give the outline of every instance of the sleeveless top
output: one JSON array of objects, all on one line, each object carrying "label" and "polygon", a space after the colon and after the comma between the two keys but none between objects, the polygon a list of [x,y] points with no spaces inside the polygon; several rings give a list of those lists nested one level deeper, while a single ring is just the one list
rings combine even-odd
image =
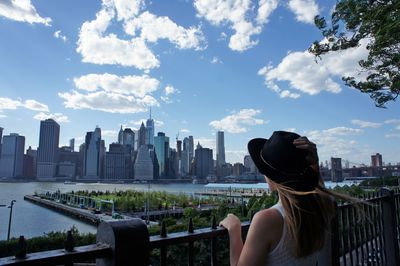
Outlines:
[{"label": "sleeveless top", "polygon": [[[291,253],[294,243],[291,239],[288,230],[285,220],[284,221],[282,235],[280,240],[274,249],[268,254],[267,259],[267,265],[282,265],[299,266],[330,265],[329,246],[330,241],[326,241],[326,245],[320,250],[315,252],[307,257],[299,258],[294,257]],[[279,211],[283,218],[285,218],[285,213],[283,207],[280,202],[271,207]],[[325,238],[328,240],[328,237]]]}]

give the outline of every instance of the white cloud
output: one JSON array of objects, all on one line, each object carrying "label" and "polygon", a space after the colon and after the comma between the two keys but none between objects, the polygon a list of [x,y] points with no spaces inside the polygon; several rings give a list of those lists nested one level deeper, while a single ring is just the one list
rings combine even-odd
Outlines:
[{"label": "white cloud", "polygon": [[214,56],[210,62],[213,64],[222,64],[223,62],[216,56]]},{"label": "white cloud", "polygon": [[132,95],[136,97],[144,97],[158,89],[159,83],[157,79],[149,77],[148,75],[136,76],[131,75],[129,76],[119,76],[107,73],[102,74],[90,74],[73,79],[76,87],[82,90],[92,92],[100,90],[104,90],[105,92],[109,92],[121,94],[126,95]]},{"label": "white cloud", "polygon": [[20,100],[14,100],[9,98],[1,97],[0,98],[0,110],[4,110],[8,109],[10,110],[14,110],[21,107],[31,110],[38,111],[43,111],[47,112],[49,111],[48,106],[35,100],[29,99],[24,101]]},{"label": "white cloud", "polygon": [[[137,127],[140,127],[142,123],[145,125],[146,125],[146,119],[142,119],[138,120],[134,121],[134,120],[128,122],[131,124]],[[162,127],[164,124],[164,122],[159,120],[154,120],[154,123],[155,127]]]},{"label": "white cloud", "polygon": [[213,153],[215,157],[215,153],[216,141],[217,140],[203,137],[198,137],[200,138],[194,138],[194,148],[195,150],[199,142],[203,148],[209,148],[213,150],[214,151]]},{"label": "white cloud", "polygon": [[84,94],[74,90],[70,92],[63,92],[58,94],[64,101],[64,105],[66,108],[79,109],[88,109],[101,111],[113,113],[131,113],[146,112],[150,106],[158,106],[159,104],[155,98],[149,95],[147,95],[142,98],[138,98],[131,95],[120,94],[118,93],[101,91],[91,92]]},{"label": "white cloud", "polygon": [[27,100],[22,104],[25,108],[36,111],[42,111],[47,112],[49,111],[48,106],[35,100],[30,100],[32,99],[28,100]]},{"label": "white cloud", "polygon": [[385,120],[384,123],[387,124],[400,124],[400,119],[388,119],[390,120]]},{"label": "white cloud", "polygon": [[304,134],[312,141],[317,144],[318,151],[320,159],[327,159],[333,156],[337,156],[339,157],[348,159],[354,162],[361,162],[370,155],[372,151],[369,149],[360,145],[352,136],[358,136],[364,132],[360,129],[351,128],[343,127],[336,127],[323,130],[318,130],[308,131]]},{"label": "white cloud", "polygon": [[177,92],[177,90],[172,86],[169,85],[165,87],[165,94],[168,95],[172,94]]},{"label": "white cloud", "polygon": [[180,129],[180,132],[185,133],[190,133],[190,130],[188,129]]},{"label": "white cloud", "polygon": [[166,103],[168,104],[173,103],[173,99],[172,101],[171,96],[173,94],[179,93],[181,92],[173,87],[174,86],[169,85],[167,86],[166,86],[164,90],[165,92],[165,96],[161,96],[160,98]]},{"label": "white cloud", "polygon": [[58,30],[54,32],[53,36],[58,39],[60,39],[65,42],[67,41],[67,37],[62,34],[60,30]]},{"label": "white cloud", "polygon": [[43,24],[49,27],[52,20],[48,17],[42,18],[37,12],[35,8],[32,4],[30,0],[2,0],[0,3],[0,15],[8,19],[17,21],[22,22],[26,22],[31,24],[36,23]]},{"label": "white cloud", "polygon": [[[311,95],[316,95],[323,91],[334,93],[339,93],[341,90],[340,84],[333,79],[345,76],[353,76],[361,79],[364,77],[358,74],[359,67],[358,62],[362,59],[366,58],[368,52],[365,47],[368,41],[364,40],[358,48],[352,48],[342,51],[332,52],[322,56],[322,59],[315,63],[316,57],[307,51],[301,52],[291,52],[283,58],[281,62],[275,68],[270,64],[260,69],[257,73],[264,77],[266,86],[275,92],[279,94],[281,98],[289,97],[294,98],[300,97],[300,93],[305,93]],[[290,88],[282,89],[277,83],[288,82]]]},{"label": "white cloud", "polygon": [[390,133],[388,134],[387,135],[386,133],[385,138],[400,138],[400,134]]},{"label": "white cloud", "polygon": [[167,39],[179,49],[187,49],[192,48],[196,50],[203,50],[206,46],[203,34],[199,27],[191,27],[186,29],[178,25],[165,16],[159,17],[146,11],[137,17],[127,22],[125,26],[125,33],[135,36],[136,32],[140,31],[140,38],[149,42],[155,43],[160,39]]},{"label": "white cloud", "polygon": [[382,124],[380,123],[371,122],[360,120],[353,119],[355,120],[351,120],[351,122],[352,124],[360,126],[362,128],[378,128],[382,126]]},{"label": "white cloud", "polygon": [[261,125],[265,123],[265,121],[254,117],[262,111],[253,109],[243,109],[238,112],[227,116],[219,120],[212,121],[209,123],[214,129],[219,130],[223,130],[230,133],[243,133],[248,131],[247,125],[248,126]]},{"label": "white cloud", "polygon": [[[160,39],[167,39],[179,49],[187,49],[191,48],[197,50],[204,49],[204,37],[199,27],[191,27],[186,29],[178,25],[167,17],[158,17],[152,14],[147,11],[140,13],[144,7],[144,2],[139,0],[133,1],[113,0],[103,0],[102,7],[100,11],[96,14],[96,19],[84,22],[80,30],[77,51],[83,57],[82,61],[101,65],[106,64],[115,64],[125,66],[132,66],[142,70],[148,71],[149,69],[158,68],[160,64],[159,60],[149,48],[147,42],[155,43]],[[123,21],[124,31],[130,37],[125,39],[118,38],[115,33],[105,33],[114,20]]]},{"label": "white cloud", "polygon": [[242,52],[256,45],[259,42],[256,40],[252,40],[252,36],[260,34],[264,24],[268,21],[268,17],[277,6],[278,0],[260,0],[258,4],[257,14],[252,14],[254,18],[251,18],[251,11],[255,9],[250,0],[217,0],[213,1],[205,0],[197,0],[193,3],[196,9],[198,17],[204,18],[212,24],[218,26],[227,24],[235,33],[230,37],[229,46],[231,50]]},{"label": "white cloud", "polygon": [[37,114],[33,117],[33,118],[40,121],[48,119],[52,119],[60,123],[66,123],[70,122],[69,118],[61,113],[53,113],[55,114],[41,112]]},{"label": "white cloud", "polygon": [[295,16],[296,14],[296,19],[301,22],[313,24],[314,22],[314,17],[319,14],[319,8],[315,0],[289,0],[288,5],[289,9],[294,12]]},{"label": "white cloud", "polygon": [[115,113],[131,113],[146,112],[150,106],[159,106],[159,102],[150,94],[157,90],[159,85],[159,81],[146,75],[138,76],[119,76],[107,73],[102,74],[90,74],[73,79],[75,86],[81,91],[75,90],[68,92],[61,92],[58,94],[64,101],[65,108],[80,109],[89,109]]},{"label": "white cloud", "polygon": [[118,135],[118,131],[114,130],[102,130],[101,132],[102,136],[107,137],[116,137]]},{"label": "white cloud", "polygon": [[248,154],[247,150],[227,150],[225,151],[226,161],[231,163],[233,164],[237,162],[243,163],[244,157],[244,156]]}]

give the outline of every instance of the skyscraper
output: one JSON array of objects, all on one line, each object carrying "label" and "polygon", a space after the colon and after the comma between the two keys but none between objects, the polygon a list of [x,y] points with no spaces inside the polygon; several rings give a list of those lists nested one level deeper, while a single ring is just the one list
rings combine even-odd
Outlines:
[{"label": "skyscraper", "polygon": [[5,177],[22,177],[23,173],[24,149],[25,141],[25,137],[14,133],[10,133],[12,134],[3,137],[2,154],[0,161],[0,176]]},{"label": "skyscraper", "polygon": [[72,152],[74,151],[75,143],[75,139],[73,138],[69,140],[69,146]]},{"label": "skyscraper", "polygon": [[57,164],[57,156],[59,143],[60,127],[58,123],[52,119],[47,119],[40,122],[40,131],[37,161],[37,178],[43,180],[54,178],[56,174]]},{"label": "skyscraper", "polygon": [[154,146],[157,158],[159,165],[159,177],[161,178],[165,178],[168,176],[169,160],[169,137],[165,136],[165,133],[159,131],[156,137],[154,137]]},{"label": "skyscraper", "polygon": [[134,149],[135,137],[135,133],[129,128],[124,128],[122,136],[123,134],[122,144],[128,146],[133,150]]},{"label": "skyscraper", "polygon": [[120,130],[118,134],[118,142],[119,144],[123,144],[123,129],[121,124]]},{"label": "skyscraper", "polygon": [[153,180],[154,175],[153,172],[153,162],[148,148],[147,145],[142,145],[138,150],[134,166],[135,179],[142,180]]},{"label": "skyscraper", "polygon": [[137,148],[139,149],[141,146],[146,144],[146,129],[143,122],[142,122],[140,127],[138,131],[138,144]]},{"label": "skyscraper", "polygon": [[212,149],[207,148],[203,148],[199,142],[195,151],[195,156],[194,160],[195,164],[195,175],[198,181],[199,180],[204,180],[210,175],[213,173],[213,154]]},{"label": "skyscraper", "polygon": [[225,165],[225,154],[224,137],[224,133],[223,131],[219,131],[217,132],[216,145],[216,159],[217,167],[221,167],[224,163]]},{"label": "skyscraper", "polygon": [[334,182],[342,182],[343,180],[342,162],[342,159],[340,158],[331,158],[331,181]]},{"label": "skyscraper", "polygon": [[87,132],[85,140],[84,163],[84,171],[83,175],[85,179],[98,179],[102,177],[103,171],[104,156],[105,152],[105,147],[104,140],[101,139],[101,128],[97,127],[93,132]]},{"label": "skyscraper", "polygon": [[381,167],[383,166],[382,155],[378,153],[375,153],[377,154],[371,156],[371,166],[374,167]]},{"label": "skyscraper", "polygon": [[1,154],[2,140],[3,129],[4,128],[0,127],[0,157],[1,159]]},{"label": "skyscraper", "polygon": [[151,117],[151,109],[150,111],[150,116],[148,120],[147,118],[146,125],[146,133],[145,144],[150,145],[154,145],[154,121]]}]

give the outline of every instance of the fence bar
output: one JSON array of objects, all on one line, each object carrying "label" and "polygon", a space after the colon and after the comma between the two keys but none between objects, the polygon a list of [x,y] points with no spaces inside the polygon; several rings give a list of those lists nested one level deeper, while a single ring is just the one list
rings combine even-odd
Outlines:
[{"label": "fence bar", "polygon": [[396,221],[395,212],[396,214],[394,195],[393,191],[387,190],[389,189],[382,188],[382,193],[386,196],[383,200],[382,205],[383,203],[383,216],[384,240],[387,257],[387,265],[400,265],[399,246],[397,238],[396,225]]}]

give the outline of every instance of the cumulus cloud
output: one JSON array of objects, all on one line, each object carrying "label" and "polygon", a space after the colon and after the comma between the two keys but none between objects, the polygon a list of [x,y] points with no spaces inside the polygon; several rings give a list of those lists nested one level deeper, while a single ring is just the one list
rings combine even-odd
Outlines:
[{"label": "cumulus cloud", "polygon": [[318,148],[318,152],[321,159],[323,158],[327,159],[333,156],[336,156],[349,159],[355,162],[362,161],[370,155],[372,151],[369,149],[360,145],[353,137],[361,135],[364,132],[360,129],[344,127],[336,127],[323,130],[318,130],[306,131],[305,134],[310,140],[317,144]]},{"label": "cumulus cloud", "polygon": [[202,50],[206,47],[204,35],[199,27],[191,27],[187,29],[177,24],[167,17],[163,16],[159,17],[147,11],[145,11],[136,18],[126,22],[125,29],[125,33],[135,36],[136,32],[140,32],[140,38],[149,42],[155,43],[160,39],[167,39],[179,49],[187,49],[192,48],[196,50]]},{"label": "cumulus cloud", "polygon": [[25,22],[31,24],[36,23],[43,24],[49,27],[52,20],[48,17],[42,18],[37,12],[35,8],[32,4],[30,0],[2,0],[0,3],[0,15],[8,19],[21,22]]},{"label": "cumulus cloud", "polygon": [[235,33],[230,37],[229,46],[231,50],[242,52],[254,46],[258,43],[258,40],[253,40],[252,37],[261,33],[264,24],[267,23],[269,16],[278,4],[278,0],[261,0],[259,1],[256,14],[249,14],[255,9],[250,0],[218,0],[214,1],[202,0],[197,0],[193,3],[196,8],[198,17],[204,18],[212,24],[218,26],[227,24]]},{"label": "cumulus cloud", "polygon": [[64,42],[68,41],[67,40],[67,37],[62,34],[60,30],[56,30],[58,31],[55,31],[53,35],[56,39],[60,39]]},{"label": "cumulus cloud", "polygon": [[37,114],[33,117],[33,118],[40,121],[48,119],[52,119],[60,123],[66,123],[70,122],[69,118],[61,113],[49,113],[41,112]]},{"label": "cumulus cloud", "polygon": [[174,94],[181,92],[173,87],[174,86],[169,85],[165,87],[164,92],[165,90],[165,95],[163,96],[161,96],[161,98],[164,102],[168,104],[173,103],[173,100],[171,99],[171,95]]},{"label": "cumulus cloud", "polygon": [[210,62],[212,63],[210,64],[222,64],[222,61],[216,56],[214,56]]},{"label": "cumulus cloud", "polygon": [[35,111],[42,111],[47,112],[49,111],[48,106],[35,100],[29,99],[24,101],[17,99],[19,100],[15,100],[8,98],[4,97],[0,97],[0,110],[4,110],[8,109],[10,110],[14,110],[18,108],[24,108]]},{"label": "cumulus cloud", "polygon": [[371,122],[360,120],[353,119],[355,120],[351,120],[351,122],[352,124],[360,126],[362,128],[378,128],[382,126],[382,124],[380,123]]},{"label": "cumulus cloud", "polygon": [[82,90],[93,92],[95,91],[102,90],[106,92],[109,92],[127,95],[132,95],[138,97],[143,97],[149,94],[158,89],[159,83],[157,79],[149,77],[148,75],[134,76],[135,75],[122,76],[118,76],[113,74],[106,73],[102,74],[90,74],[79,77],[73,79],[76,87]]},{"label": "cumulus cloud", "polygon": [[390,120],[385,120],[384,123],[387,124],[400,124],[400,119],[388,119]]},{"label": "cumulus cloud", "polygon": [[250,109],[243,109],[238,112],[232,114],[225,117],[220,120],[211,121],[209,124],[216,130],[223,130],[230,133],[243,133],[248,131],[247,125],[248,126],[261,125],[265,123],[265,121],[254,117],[262,112],[260,110]]},{"label": "cumulus cloud", "polygon": [[[265,78],[265,85],[273,91],[279,94],[281,98],[299,98],[302,92],[311,95],[316,95],[323,91],[333,93],[337,93],[341,92],[341,85],[334,80],[345,76],[353,76],[361,80],[365,77],[359,74],[359,67],[358,63],[361,59],[365,59],[368,54],[366,47],[368,41],[362,40],[360,47],[352,48],[342,51],[332,52],[322,56],[320,61],[315,62],[315,56],[306,51],[300,52],[291,52],[275,67],[270,64],[260,69],[257,73]],[[288,82],[288,88],[281,88],[279,83]]]},{"label": "cumulus cloud", "polygon": [[89,109],[115,113],[135,113],[147,111],[150,106],[159,106],[159,102],[150,94],[157,90],[159,85],[159,81],[146,75],[136,76],[132,75],[124,76],[119,76],[107,73],[103,74],[90,74],[79,77],[73,79],[75,85],[78,90],[73,90],[69,92],[61,92],[57,94],[64,100],[64,105],[66,108],[79,109]]},{"label": "cumulus cloud", "polygon": [[301,22],[307,23],[314,24],[314,17],[319,14],[319,8],[315,0],[289,0],[288,5],[289,9],[296,15],[296,19]]},{"label": "cumulus cloud", "polygon": [[[140,127],[142,123],[145,125],[146,125],[146,120],[148,119],[141,119],[139,120],[133,120],[129,122],[131,124],[137,127]],[[159,120],[154,120],[154,123],[155,127],[162,127],[164,124],[164,122]]]},{"label": "cumulus cloud", "polygon": [[158,102],[155,98],[150,95],[147,95],[142,98],[139,98],[132,95],[128,95],[111,92],[101,91],[92,92],[86,93],[82,93],[75,90],[70,91],[72,92],[61,92],[57,94],[64,100],[64,105],[66,108],[79,109],[88,109],[101,111],[113,113],[134,113],[143,112],[147,111],[149,106],[159,106]]},{"label": "cumulus cloud", "polygon": [[185,133],[190,133],[190,130],[188,129],[180,129],[180,132]]},{"label": "cumulus cloud", "polygon": [[[187,49],[192,48],[196,50],[203,49],[204,37],[199,27],[191,27],[186,29],[178,25],[167,17],[159,17],[152,14],[147,11],[140,13],[144,7],[144,2],[140,0],[128,1],[116,0],[112,1],[108,0],[103,0],[102,7],[100,11],[96,14],[96,19],[84,22],[80,30],[77,51],[83,57],[82,61],[101,65],[106,64],[115,64],[125,66],[132,66],[147,71],[150,69],[159,67],[160,63],[156,56],[147,45],[148,42],[156,42],[160,39],[167,39],[179,49]],[[114,20],[123,21],[124,31],[130,38],[122,39],[113,33],[105,33]]]}]

